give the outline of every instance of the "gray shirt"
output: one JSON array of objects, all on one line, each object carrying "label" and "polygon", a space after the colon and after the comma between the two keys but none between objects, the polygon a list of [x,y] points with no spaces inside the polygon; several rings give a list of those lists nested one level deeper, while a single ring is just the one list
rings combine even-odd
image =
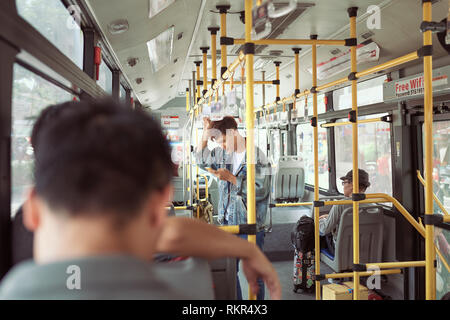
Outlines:
[{"label": "gray shirt", "polygon": [[[343,213],[347,208],[351,208],[354,206],[351,204],[347,204],[343,205],[334,205],[331,209],[327,218],[323,219],[319,219],[319,232],[322,237],[327,234],[332,233],[334,243],[336,243],[337,235],[338,233],[340,220]],[[360,204],[360,207],[369,206],[372,204]],[[345,198],[345,200],[351,200],[351,198]]]},{"label": "gray shirt", "polygon": [[129,256],[123,255],[112,255],[81,258],[39,265],[31,261],[23,262],[12,269],[0,284],[0,299],[24,299],[28,300],[43,299],[57,300],[76,299],[140,299],[163,300],[179,300],[214,299],[214,294],[211,273],[207,261],[199,259],[190,258],[186,260],[167,263],[152,263]]}]

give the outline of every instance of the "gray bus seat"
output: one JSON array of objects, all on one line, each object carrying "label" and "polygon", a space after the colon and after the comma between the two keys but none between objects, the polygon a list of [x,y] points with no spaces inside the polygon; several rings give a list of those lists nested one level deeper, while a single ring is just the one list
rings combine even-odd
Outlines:
[{"label": "gray bus seat", "polygon": [[[360,263],[378,262],[382,261],[383,233],[383,209],[378,206],[367,206],[359,209],[360,257]],[[335,256],[333,256],[325,249],[321,249],[321,260],[334,270],[335,272],[339,272],[352,269],[353,263],[353,221],[352,208],[347,208],[341,216],[335,249]]]},{"label": "gray bus seat", "polygon": [[207,260],[191,257],[183,260],[167,262],[153,262],[153,269],[159,278],[176,291],[193,300],[209,300],[214,299],[213,278],[210,266]]},{"label": "gray bus seat", "polygon": [[273,180],[274,186],[274,192],[272,197],[276,202],[289,201],[297,201],[303,197],[305,189],[305,177],[303,165],[303,161],[297,156],[288,156],[284,157],[280,157],[277,171]]},{"label": "gray bus seat", "polygon": [[183,197],[183,179],[180,175],[180,177],[173,177],[172,181],[174,189],[173,198],[173,202],[177,202],[182,203],[186,200]]},{"label": "gray bus seat", "polygon": [[210,266],[212,273],[215,300],[237,300],[237,285],[236,281],[237,277],[237,273],[236,258],[225,258],[223,259],[210,260]]}]

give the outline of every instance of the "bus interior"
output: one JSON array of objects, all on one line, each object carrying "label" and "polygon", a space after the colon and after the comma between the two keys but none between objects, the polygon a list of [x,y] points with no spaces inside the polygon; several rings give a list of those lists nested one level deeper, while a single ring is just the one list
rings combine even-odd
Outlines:
[{"label": "bus interior", "polygon": [[[347,271],[347,282],[366,270],[355,268],[361,263],[376,263],[383,270],[379,295],[386,299],[401,300],[440,299],[450,291],[450,234],[447,215],[450,210],[450,53],[450,1],[388,0],[285,0],[281,1],[217,0],[2,0],[0,6],[0,70],[13,70],[0,74],[2,139],[10,141],[10,152],[2,144],[0,166],[12,175],[0,181],[1,277],[12,267],[9,223],[23,202],[26,191],[32,185],[33,151],[30,144],[30,135],[35,119],[46,106],[68,100],[110,96],[131,108],[143,108],[159,121],[172,147],[172,157],[179,173],[174,178],[173,208],[176,216],[198,218],[200,202],[205,201],[212,205],[212,224],[219,224],[219,181],[212,173],[199,167],[193,155],[203,133],[203,117],[219,120],[226,116],[235,117],[240,134],[262,151],[271,164],[272,172],[265,227],[264,252],[277,270],[286,300],[321,300],[321,288],[332,278],[325,275]],[[301,217],[328,214],[335,201],[345,201],[341,177],[354,167],[369,173],[370,185],[367,192],[380,212],[377,261],[371,261],[361,235],[360,261],[352,260],[352,224],[348,230],[349,239],[343,237],[339,245],[345,263],[322,251],[315,251],[321,277],[315,278],[319,292],[296,291],[293,286],[294,250],[290,235]],[[225,268],[224,289],[217,297],[235,299],[233,291],[226,287],[226,279],[236,276],[235,267],[227,261],[226,267],[217,266],[216,277]],[[239,271],[244,299],[251,299],[243,273]],[[442,216],[439,227],[425,219],[427,215]],[[433,151],[426,161],[426,148],[431,142]],[[248,19],[247,12],[252,12],[253,25],[247,26]],[[366,230],[362,217],[358,228]],[[269,11],[258,16],[259,7]],[[218,145],[209,140],[209,150]],[[363,199],[350,200],[351,205]],[[428,37],[431,33],[432,53]]]}]

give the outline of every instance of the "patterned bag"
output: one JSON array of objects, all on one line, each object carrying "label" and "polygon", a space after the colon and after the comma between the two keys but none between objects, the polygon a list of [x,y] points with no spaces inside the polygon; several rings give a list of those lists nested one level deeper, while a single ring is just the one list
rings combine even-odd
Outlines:
[{"label": "patterned bag", "polygon": [[212,224],[213,222],[213,208],[212,204],[208,201],[207,200],[203,200],[199,203],[198,208],[198,217],[197,215],[197,211],[194,211],[194,215],[199,219],[204,221],[207,223]]},{"label": "patterned bag", "polygon": [[309,251],[304,253],[295,249],[294,262],[294,267],[293,271],[294,276],[293,278],[294,288],[293,290],[296,294],[299,288],[306,292],[314,292],[315,288],[315,283],[313,280],[313,276],[315,273],[315,260],[314,251]]}]

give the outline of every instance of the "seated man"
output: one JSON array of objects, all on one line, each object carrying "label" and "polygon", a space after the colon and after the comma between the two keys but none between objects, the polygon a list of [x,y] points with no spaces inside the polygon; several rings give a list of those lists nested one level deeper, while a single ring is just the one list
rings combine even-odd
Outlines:
[{"label": "seated man", "polygon": [[[321,237],[321,248],[326,248],[334,257],[335,253],[335,245],[341,217],[345,209],[350,208],[354,205],[350,204],[347,204],[345,205],[334,205],[328,214],[323,215],[319,217],[319,230]],[[351,199],[353,192],[353,175],[351,169],[345,176],[340,178],[344,187],[344,196]],[[368,173],[360,168],[358,171],[359,179],[359,193],[364,193],[370,185]],[[360,206],[371,205],[369,204],[360,204]]]},{"label": "seated man", "polygon": [[[173,171],[169,144],[163,135],[160,126],[148,115],[142,111],[127,109],[110,102],[69,102],[62,105],[58,120],[47,123],[41,130],[34,143],[36,160],[34,170],[35,186],[31,191],[23,207],[25,226],[34,232],[34,262],[24,262],[13,268],[0,284],[0,299],[191,299],[193,295],[175,290],[162,269],[150,263],[155,252],[164,252],[210,259],[232,256],[243,259],[245,272],[251,287],[257,291],[256,278],[263,278],[270,290],[272,298],[280,298],[281,292],[278,278],[275,271],[263,254],[256,246],[212,226],[192,219],[168,218],[166,206],[170,202],[172,190],[170,183]],[[210,282],[212,277],[206,273],[201,281]],[[211,294],[196,298],[212,299]]]}]

